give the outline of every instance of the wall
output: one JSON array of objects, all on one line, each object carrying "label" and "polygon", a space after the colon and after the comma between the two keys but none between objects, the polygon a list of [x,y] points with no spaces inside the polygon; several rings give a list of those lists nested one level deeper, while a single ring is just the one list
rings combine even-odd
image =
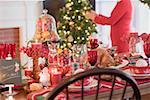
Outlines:
[{"label": "wall", "polygon": [[[20,29],[20,47],[25,46],[27,41],[31,40],[35,32],[35,24],[36,20],[40,15],[42,11],[42,1],[38,1],[40,0],[36,1],[0,1],[0,28],[4,28],[19,27]],[[26,61],[27,60],[25,56],[22,53],[21,58],[22,63],[23,65]]]},{"label": "wall", "polygon": [[140,34],[145,32],[150,34],[150,8],[147,7],[149,6],[146,6],[142,3],[139,1],[136,0],[132,1],[134,9],[133,23],[133,27],[136,29],[132,31],[137,31],[139,34],[140,36]]},{"label": "wall", "polygon": [[[100,13],[106,16],[110,16],[111,13],[117,2],[115,0],[111,0],[111,2],[108,0],[96,0],[96,12],[99,13]],[[101,25],[97,24],[98,28],[97,26],[98,32],[98,36],[101,42],[102,41],[104,44],[104,46],[109,47],[111,47],[110,30],[110,26],[108,25]]]}]

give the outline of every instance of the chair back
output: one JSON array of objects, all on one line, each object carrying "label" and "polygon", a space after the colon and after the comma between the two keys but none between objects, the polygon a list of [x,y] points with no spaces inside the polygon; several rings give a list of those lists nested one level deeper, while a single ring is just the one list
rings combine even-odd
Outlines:
[{"label": "chair back", "polygon": [[[108,97],[108,100],[124,100],[128,99],[133,100],[141,100],[141,96],[136,81],[129,75],[125,73],[118,69],[110,68],[97,68],[99,67],[88,70],[87,70],[81,73],[79,73],[65,80],[64,80],[53,89],[53,91],[48,94],[47,99],[50,100],[56,100],[55,97],[57,98],[59,94],[63,92],[64,95],[65,93],[65,98],[67,98],[62,100],[97,100],[100,98]],[[94,82],[96,80],[97,83],[91,87],[87,89],[87,87],[85,84],[86,81],[84,81],[91,78],[91,76]],[[69,87],[78,82],[81,83],[80,88],[78,88],[79,91],[73,92],[73,89]],[[119,94],[119,97],[116,97],[117,94]],[[106,100],[105,98],[104,100]],[[78,95],[75,95],[76,94]]]}]

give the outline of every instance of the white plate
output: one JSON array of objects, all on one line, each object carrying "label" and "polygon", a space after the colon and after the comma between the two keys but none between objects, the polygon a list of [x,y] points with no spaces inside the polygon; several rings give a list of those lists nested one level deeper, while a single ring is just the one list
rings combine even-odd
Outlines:
[{"label": "white plate", "polygon": [[129,63],[127,60],[122,60],[121,64],[120,64],[117,66],[110,66],[110,68],[118,68],[116,69],[124,67]]},{"label": "white plate", "polygon": [[[98,82],[96,81],[98,80],[92,79],[87,80],[90,81],[89,85],[85,86],[84,85],[84,89],[89,89],[93,87],[97,86]],[[69,86],[67,86],[71,89],[81,89],[83,87],[81,86],[76,86],[73,84]]]}]

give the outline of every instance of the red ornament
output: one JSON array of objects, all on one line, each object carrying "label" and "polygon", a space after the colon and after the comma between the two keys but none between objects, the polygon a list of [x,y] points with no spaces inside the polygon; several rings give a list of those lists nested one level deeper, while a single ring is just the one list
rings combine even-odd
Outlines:
[{"label": "red ornament", "polygon": [[98,41],[98,39],[90,39],[90,45],[91,49],[94,49],[98,47],[99,46]]}]

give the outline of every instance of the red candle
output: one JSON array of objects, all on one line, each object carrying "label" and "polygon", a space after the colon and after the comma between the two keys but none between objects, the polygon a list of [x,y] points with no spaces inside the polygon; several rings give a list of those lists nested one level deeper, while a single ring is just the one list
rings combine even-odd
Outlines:
[{"label": "red candle", "polygon": [[51,81],[52,85],[57,85],[62,79],[62,73],[61,72],[57,72],[55,73],[51,73]]},{"label": "red candle", "polygon": [[36,50],[34,49],[41,49],[42,47],[42,43],[32,43],[32,45],[31,43],[32,49]]}]

